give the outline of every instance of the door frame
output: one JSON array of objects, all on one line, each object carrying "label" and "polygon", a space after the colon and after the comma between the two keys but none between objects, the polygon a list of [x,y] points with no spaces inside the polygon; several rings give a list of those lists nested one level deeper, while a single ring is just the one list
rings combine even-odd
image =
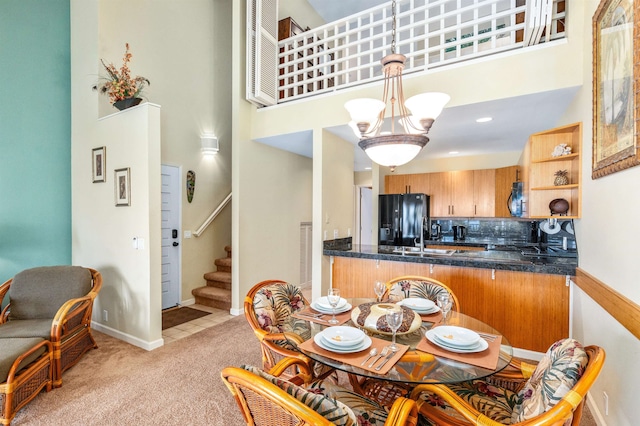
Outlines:
[{"label": "door frame", "polygon": [[[182,247],[183,243],[182,218],[182,178],[183,166],[161,162],[161,171],[164,166],[176,168],[178,171],[178,180],[177,191],[178,201],[177,205],[178,211],[178,242],[179,242],[177,259],[178,265],[178,275],[177,279],[178,283],[178,290],[177,305],[180,306],[183,304],[182,295],[182,254],[183,252]],[[162,266],[162,247],[160,247],[160,263]],[[162,300],[162,286],[160,286],[161,298]]]}]

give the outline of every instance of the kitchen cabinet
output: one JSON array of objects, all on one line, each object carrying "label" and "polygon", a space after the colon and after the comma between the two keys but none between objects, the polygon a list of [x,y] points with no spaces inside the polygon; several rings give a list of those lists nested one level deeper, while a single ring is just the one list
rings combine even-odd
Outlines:
[{"label": "kitchen cabinet", "polygon": [[486,169],[482,170],[473,170],[473,217],[494,217],[495,215],[496,200],[495,196],[496,188],[496,173],[495,169]]},{"label": "kitchen cabinet", "polygon": [[474,190],[473,186],[474,176],[474,170],[467,170],[463,171],[430,173],[431,217],[469,217],[474,216]]},{"label": "kitchen cabinet", "polygon": [[418,193],[430,194],[430,178],[429,174],[424,173],[422,174],[411,174],[389,175],[385,176],[385,194]]},{"label": "kitchen cabinet", "polygon": [[[569,210],[564,218],[576,219],[581,217],[581,156],[582,126],[580,122],[531,135],[526,147],[524,156],[526,164],[525,189],[527,196],[527,216],[531,218],[551,218],[549,203],[555,199],[566,199],[569,203]],[[569,183],[565,185],[554,186],[555,172],[560,170],[567,170]],[[571,154],[553,157],[553,150],[560,144],[565,144],[573,149]]]},{"label": "kitchen cabinet", "polygon": [[512,183],[521,180],[521,171],[519,166],[510,166],[508,167],[499,168],[495,170],[495,217],[503,217],[507,218],[511,216],[507,203],[512,190]]},{"label": "kitchen cabinet", "polygon": [[434,278],[447,285],[456,295],[460,303],[461,311],[491,325],[503,334],[514,347],[544,353],[552,343],[562,338],[569,337],[569,291],[566,276],[560,275],[430,264],[345,257],[336,256],[333,263],[332,278],[334,287],[339,288],[343,297],[375,297],[372,284],[377,280],[387,281],[393,278],[406,275],[416,275]]}]

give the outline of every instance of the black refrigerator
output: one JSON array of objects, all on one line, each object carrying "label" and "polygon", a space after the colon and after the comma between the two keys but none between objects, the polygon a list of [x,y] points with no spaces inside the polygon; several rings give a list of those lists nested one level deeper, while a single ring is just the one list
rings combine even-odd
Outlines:
[{"label": "black refrigerator", "polygon": [[413,246],[420,241],[420,233],[423,233],[423,238],[428,240],[428,228],[430,213],[430,199],[428,195],[419,193],[407,193],[405,194],[389,194],[379,195],[379,201],[378,205],[379,209],[379,245],[408,246]]}]

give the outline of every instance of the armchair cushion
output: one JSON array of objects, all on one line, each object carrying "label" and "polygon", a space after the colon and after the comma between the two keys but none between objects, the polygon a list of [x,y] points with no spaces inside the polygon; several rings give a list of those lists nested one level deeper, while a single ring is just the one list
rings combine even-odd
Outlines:
[{"label": "armchair cushion", "polygon": [[304,308],[305,304],[301,289],[297,286],[289,284],[272,284],[259,289],[256,293],[253,299],[254,311],[259,324],[262,329],[270,333],[295,332],[295,319],[291,317],[292,313],[296,312]]},{"label": "armchair cushion", "polygon": [[51,336],[52,319],[26,319],[24,320],[11,320],[0,326],[0,339],[8,338],[29,337],[37,337],[49,340]]},{"label": "armchair cushion", "polygon": [[351,426],[357,424],[355,415],[351,409],[341,402],[321,394],[312,392],[285,380],[271,375],[257,368],[250,366],[242,366],[242,368],[269,381],[321,415],[334,424],[341,426]]},{"label": "armchair cushion", "polygon": [[539,363],[532,375],[518,395],[520,402],[514,407],[513,416],[513,423],[520,422],[534,417],[547,411],[558,403],[573,387],[583,374],[588,363],[588,356],[582,345],[574,339],[564,339],[553,344]]},{"label": "armchair cushion", "polygon": [[29,269],[15,275],[9,291],[11,306],[9,320],[36,319],[53,319],[61,306],[70,299],[82,297],[88,294],[92,288],[92,278],[91,273],[88,269],[77,266],[48,266]]},{"label": "armchair cushion", "polygon": [[[7,380],[8,374],[11,368],[18,357],[31,349],[36,345],[45,339],[39,338],[12,338],[10,339],[0,339],[0,346],[2,349],[0,355],[0,383],[5,383]],[[37,351],[25,358],[21,363],[17,371],[18,371],[37,359],[46,351],[44,346]]]}]

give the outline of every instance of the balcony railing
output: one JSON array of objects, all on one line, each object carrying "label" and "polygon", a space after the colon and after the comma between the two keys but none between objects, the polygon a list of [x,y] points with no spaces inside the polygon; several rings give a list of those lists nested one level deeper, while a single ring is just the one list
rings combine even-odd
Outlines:
[{"label": "balcony railing", "polygon": [[[520,48],[565,37],[565,0],[527,0],[528,4],[523,0],[403,0],[398,2],[396,41],[396,51],[407,56],[404,74],[416,73],[458,62]],[[380,59],[390,52],[392,18],[388,3],[283,40],[278,43],[278,103],[342,89],[382,79]],[[551,10],[544,10],[548,1]]]}]

